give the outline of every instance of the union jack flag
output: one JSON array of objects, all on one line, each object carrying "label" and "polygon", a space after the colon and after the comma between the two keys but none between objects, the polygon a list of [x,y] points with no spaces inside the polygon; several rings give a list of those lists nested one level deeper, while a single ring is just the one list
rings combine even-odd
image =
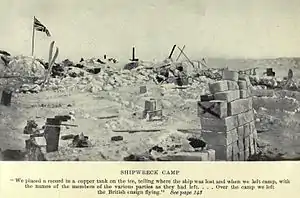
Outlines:
[{"label": "union jack flag", "polygon": [[34,18],[34,29],[41,32],[45,32],[48,37],[52,36],[51,35],[49,31],[46,27],[47,26],[44,26],[35,16]]}]

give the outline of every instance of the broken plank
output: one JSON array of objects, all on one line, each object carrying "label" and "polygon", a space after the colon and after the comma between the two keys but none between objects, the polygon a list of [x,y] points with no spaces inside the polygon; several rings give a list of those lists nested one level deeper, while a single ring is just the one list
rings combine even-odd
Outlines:
[{"label": "broken plank", "polygon": [[97,117],[97,119],[107,119],[116,118],[120,116],[118,115],[110,115],[112,116],[107,116]]},{"label": "broken plank", "polygon": [[43,125],[46,126],[55,127],[64,126],[77,127],[78,127],[78,125],[68,124],[60,124],[58,125]]},{"label": "broken plank", "polygon": [[113,130],[113,132],[126,132],[130,133],[143,132],[159,132],[163,130],[164,129],[137,129],[135,130]]},{"label": "broken plank", "polygon": [[74,127],[78,127],[78,125],[70,124],[59,124],[62,126],[67,126]]},{"label": "broken plank", "polygon": [[70,134],[66,135],[62,135],[61,138],[63,140],[67,140],[72,139],[76,136],[73,134]]},{"label": "broken plank", "polygon": [[195,67],[193,63],[187,56],[183,51],[183,50],[178,47],[177,47],[182,53],[192,66]]},{"label": "broken plank", "polygon": [[177,44],[173,45],[173,47],[169,55],[168,59],[171,59],[175,49],[176,45]]},{"label": "broken plank", "polygon": [[161,66],[156,66],[155,69],[160,69],[165,68],[171,66],[171,64],[169,62],[168,64],[160,65]]},{"label": "broken plank", "polygon": [[202,130],[200,129],[177,129],[177,131],[184,133],[197,133],[197,134],[201,133]]},{"label": "broken plank", "polygon": [[54,118],[59,120],[63,122],[67,122],[65,121],[71,120],[71,116],[69,115],[57,115],[59,116],[55,116]]},{"label": "broken plank", "polygon": [[171,88],[173,89],[186,89],[190,87],[187,86],[177,86],[175,87]]},{"label": "broken plank", "polygon": [[181,51],[180,53],[176,59],[177,62],[180,57],[185,48],[185,44],[182,49],[182,53]]},{"label": "broken plank", "polygon": [[39,137],[44,137],[44,133],[38,133],[34,134],[29,134],[30,138]]},{"label": "broken plank", "polygon": [[177,129],[177,131],[201,131],[201,129]]},{"label": "broken plank", "polygon": [[144,69],[149,69],[150,70],[155,68],[152,66],[147,66],[149,67],[144,67]]},{"label": "broken plank", "polygon": [[189,129],[177,129],[178,131],[183,130],[202,130],[198,128],[191,128]]}]

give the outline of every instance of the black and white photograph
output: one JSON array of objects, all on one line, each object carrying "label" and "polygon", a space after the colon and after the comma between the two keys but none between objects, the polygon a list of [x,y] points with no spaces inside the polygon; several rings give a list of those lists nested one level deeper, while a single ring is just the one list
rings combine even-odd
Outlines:
[{"label": "black and white photograph", "polygon": [[279,0],[248,1],[234,0],[223,1],[193,0],[88,0],[84,1],[54,0],[47,1],[35,0],[1,0],[0,9],[0,161],[199,161],[285,161],[300,160],[300,0],[283,1]]}]

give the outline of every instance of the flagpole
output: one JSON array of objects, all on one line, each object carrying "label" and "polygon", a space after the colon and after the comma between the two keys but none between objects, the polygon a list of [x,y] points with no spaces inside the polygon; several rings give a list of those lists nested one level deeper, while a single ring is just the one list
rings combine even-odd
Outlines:
[{"label": "flagpole", "polygon": [[35,34],[34,22],[34,18],[33,20],[33,24],[32,37],[32,52],[31,54],[33,57],[34,53],[34,48]]},{"label": "flagpole", "polygon": [[32,68],[34,65],[35,60],[34,53],[34,45],[35,41],[34,43],[35,39],[35,19],[34,21],[35,17],[34,15],[33,22],[33,28],[32,32],[33,30],[32,37],[32,53],[31,54],[33,58],[32,61]]}]

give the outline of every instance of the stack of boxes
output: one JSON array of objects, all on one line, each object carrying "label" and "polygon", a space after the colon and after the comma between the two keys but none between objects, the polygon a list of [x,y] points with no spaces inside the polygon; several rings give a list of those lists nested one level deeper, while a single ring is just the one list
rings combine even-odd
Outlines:
[{"label": "stack of boxes", "polygon": [[201,96],[201,101],[198,102],[198,115],[201,119],[202,136],[207,142],[209,147],[215,150],[216,160],[237,161],[243,161],[247,160],[249,156],[255,154],[257,150],[256,142],[257,138],[257,132],[255,126],[252,100],[250,88],[251,84],[248,76],[244,75],[234,71],[224,70],[223,73],[223,80],[208,85],[211,93],[210,95]]}]

